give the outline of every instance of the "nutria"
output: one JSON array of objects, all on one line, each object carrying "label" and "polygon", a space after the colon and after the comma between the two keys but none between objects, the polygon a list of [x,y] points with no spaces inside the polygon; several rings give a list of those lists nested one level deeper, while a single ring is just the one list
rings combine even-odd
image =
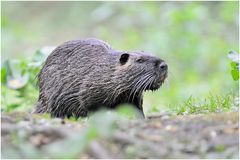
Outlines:
[{"label": "nutria", "polygon": [[108,108],[114,108],[120,104],[127,103],[131,104],[137,108],[142,114],[144,116],[142,105],[143,99],[143,91],[148,90],[156,90],[161,86],[167,76],[167,64],[162,60],[154,56],[146,55],[141,52],[128,52],[116,50],[105,42],[97,39],[86,39],[84,40],[75,40],[66,42],[55,49],[47,58],[38,76],[38,81],[40,93],[35,113],[49,113],[54,117],[68,117],[72,116],[79,117],[83,117],[87,116],[89,112],[99,109],[102,105]]}]

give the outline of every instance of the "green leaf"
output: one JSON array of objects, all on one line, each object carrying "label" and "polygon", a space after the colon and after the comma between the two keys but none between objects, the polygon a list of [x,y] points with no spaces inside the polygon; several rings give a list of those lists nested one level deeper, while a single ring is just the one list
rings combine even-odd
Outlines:
[{"label": "green leaf", "polygon": [[231,70],[232,77],[236,82],[239,78],[239,71],[235,69],[233,70]]},{"label": "green leaf", "polygon": [[6,83],[6,79],[7,71],[5,67],[4,67],[2,68],[1,69],[1,83]]}]

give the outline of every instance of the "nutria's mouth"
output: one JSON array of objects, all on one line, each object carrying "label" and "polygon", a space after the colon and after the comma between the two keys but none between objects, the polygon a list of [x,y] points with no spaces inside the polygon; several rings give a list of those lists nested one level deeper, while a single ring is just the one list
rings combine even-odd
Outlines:
[{"label": "nutria's mouth", "polygon": [[153,83],[151,84],[147,87],[146,88],[145,90],[150,90],[154,91],[160,88],[164,82],[167,77],[167,72],[165,72],[159,76],[156,76],[156,77]]}]

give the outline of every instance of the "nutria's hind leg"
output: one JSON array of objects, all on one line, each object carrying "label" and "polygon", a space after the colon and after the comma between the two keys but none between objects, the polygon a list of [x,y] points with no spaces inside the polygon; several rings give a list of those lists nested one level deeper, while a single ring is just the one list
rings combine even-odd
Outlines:
[{"label": "nutria's hind leg", "polygon": [[144,114],[142,105],[143,103],[143,96],[142,95],[140,96],[137,97],[137,95],[134,99],[134,104],[140,113],[141,114],[141,118],[145,119],[145,115]]}]

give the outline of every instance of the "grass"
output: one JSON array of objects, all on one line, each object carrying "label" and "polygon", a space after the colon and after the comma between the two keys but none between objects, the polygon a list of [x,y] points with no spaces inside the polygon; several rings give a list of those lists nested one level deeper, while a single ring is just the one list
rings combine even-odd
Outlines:
[{"label": "grass", "polygon": [[210,113],[215,112],[213,113],[220,112],[225,112],[234,110],[236,106],[235,106],[234,102],[233,104],[234,98],[232,94],[220,95],[216,95],[210,94],[209,96],[202,101],[198,99],[191,96],[181,105],[173,109],[175,113],[180,114],[203,114]]}]

